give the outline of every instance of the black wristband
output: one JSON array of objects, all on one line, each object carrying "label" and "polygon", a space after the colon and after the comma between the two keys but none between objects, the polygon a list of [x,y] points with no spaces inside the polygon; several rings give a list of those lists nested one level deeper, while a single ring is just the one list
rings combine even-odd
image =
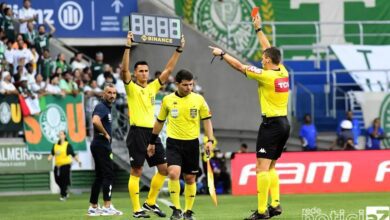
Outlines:
[{"label": "black wristband", "polygon": [[181,48],[179,46],[176,50],[176,52],[181,53],[183,52],[183,49],[179,49]]},{"label": "black wristband", "polygon": [[125,49],[130,49],[131,47],[132,46],[125,45]]},{"label": "black wristband", "polygon": [[255,30],[256,33],[261,32],[259,31],[263,31],[262,30],[261,26],[260,28],[256,29]]},{"label": "black wristband", "polygon": [[154,145],[155,144],[158,137],[158,134],[153,134],[152,132],[149,143]]},{"label": "black wristband", "polygon": [[210,143],[214,144],[214,140],[210,140],[212,139],[208,140],[207,142],[212,142]]},{"label": "black wristband", "polygon": [[223,57],[226,53],[223,51],[222,50],[220,56],[222,61]]}]

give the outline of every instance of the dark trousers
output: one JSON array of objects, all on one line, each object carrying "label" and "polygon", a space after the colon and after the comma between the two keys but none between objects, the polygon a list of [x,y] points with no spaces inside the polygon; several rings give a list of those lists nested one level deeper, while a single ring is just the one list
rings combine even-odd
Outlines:
[{"label": "dark trousers", "polygon": [[67,195],[67,191],[68,187],[70,184],[70,172],[71,166],[69,165],[64,165],[59,167],[55,166],[54,171],[55,181],[60,188],[60,191],[61,197],[66,197]]},{"label": "dark trousers", "polygon": [[111,193],[113,182],[114,174],[112,156],[112,151],[109,142],[104,140],[100,141],[93,140],[91,144],[91,150],[95,163],[95,179],[91,189],[90,204],[97,204],[100,191],[102,188],[103,194],[103,201],[111,201]]}]

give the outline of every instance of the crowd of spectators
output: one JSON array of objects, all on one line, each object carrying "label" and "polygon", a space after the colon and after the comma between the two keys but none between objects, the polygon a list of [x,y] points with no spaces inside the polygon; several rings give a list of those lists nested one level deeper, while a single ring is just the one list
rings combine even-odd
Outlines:
[{"label": "crowd of spectators", "polygon": [[[87,120],[91,115],[93,109],[101,95],[105,83],[111,82],[117,85],[118,93],[123,105],[126,104],[124,100],[125,91],[123,82],[119,79],[120,65],[113,72],[113,68],[109,65],[104,63],[104,57],[102,52],[96,53],[95,61],[87,62],[83,59],[83,54],[78,52],[68,61],[63,53],[55,54],[57,59],[52,59],[55,55],[50,52],[50,40],[56,30],[54,26],[45,20],[43,24],[38,24],[37,14],[31,6],[31,0],[24,0],[22,7],[15,16],[11,7],[5,3],[0,3],[0,94],[7,95],[12,94],[17,95],[21,95],[30,101],[37,102],[39,97],[45,95],[55,95],[60,98],[66,95],[76,95],[81,93],[85,93],[85,107]],[[90,128],[90,123],[86,123],[89,130]],[[18,30],[14,27],[19,27]]]}]

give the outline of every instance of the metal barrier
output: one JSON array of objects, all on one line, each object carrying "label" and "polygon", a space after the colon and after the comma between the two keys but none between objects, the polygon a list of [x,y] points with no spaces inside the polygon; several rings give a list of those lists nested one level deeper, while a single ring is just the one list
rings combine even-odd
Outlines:
[{"label": "metal barrier", "polygon": [[[380,25],[390,25],[390,21],[355,21],[333,22],[307,21],[264,21],[262,25],[268,25],[272,28],[272,33],[268,35],[272,41],[274,45],[278,44],[277,38],[296,38],[309,37],[313,38],[315,45],[321,45],[321,37],[332,37],[336,38],[345,37],[358,37],[358,44],[363,45],[365,37],[390,37],[390,33],[371,33],[365,32],[365,26]],[[358,33],[345,33],[341,36],[342,35],[321,35],[320,27],[327,26],[333,26],[336,25],[342,26],[349,25],[354,25],[358,27]],[[313,34],[296,34],[298,33],[290,34],[285,34],[277,33],[278,31],[277,26],[291,26],[295,27],[300,26],[313,27],[315,31]],[[239,25],[247,25],[252,23],[244,20],[243,22],[231,23],[227,25],[227,38],[230,39],[232,27]],[[326,46],[325,44],[321,46]]]},{"label": "metal barrier", "polygon": [[310,113],[312,117],[312,121],[314,124],[315,120],[315,110],[314,106],[315,102],[315,97],[313,93],[306,87],[300,83],[296,83],[294,87],[293,94],[293,104],[294,108],[293,112],[295,117],[297,116],[296,108],[297,104],[296,105],[297,97],[297,92],[298,88],[302,88],[305,93],[307,93],[310,97],[310,107],[311,111]]},{"label": "metal barrier", "polygon": [[[337,100],[345,100],[345,105],[347,109],[348,107],[348,102],[351,98],[343,88],[356,86],[361,87],[363,86],[356,83],[341,83],[337,82],[337,76],[341,74],[359,73],[365,73],[369,72],[382,73],[386,75],[386,87],[383,87],[383,90],[389,92],[390,90],[390,81],[389,77],[390,69],[368,70],[351,70],[340,69],[336,70],[333,70],[331,76],[332,74],[332,81],[330,85],[332,88],[332,116],[336,119]],[[384,86],[380,83],[371,83],[367,86],[372,86],[377,85]],[[341,92],[343,94],[341,95],[337,95],[337,91]]]}]

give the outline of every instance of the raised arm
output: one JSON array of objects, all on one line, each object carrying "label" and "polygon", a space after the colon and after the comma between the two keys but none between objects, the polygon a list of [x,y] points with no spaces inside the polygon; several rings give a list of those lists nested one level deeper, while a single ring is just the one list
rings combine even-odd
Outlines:
[{"label": "raised arm", "polygon": [[266,49],[271,47],[271,46],[267,38],[263,32],[261,27],[262,23],[262,19],[261,19],[260,15],[256,15],[258,16],[254,17],[252,21],[254,26],[259,43],[261,45],[263,52]]},{"label": "raised arm", "polygon": [[130,56],[130,50],[132,43],[133,36],[132,32],[129,31],[127,37],[126,46],[125,44],[125,49],[122,60],[122,68],[120,76],[124,83],[126,84],[130,83],[131,79],[131,75],[129,70]]},{"label": "raised arm", "polygon": [[239,71],[243,74],[245,74],[245,73],[247,66],[243,64],[235,58],[232,56],[226,53],[221,49],[216,47],[209,46],[210,49],[212,49],[212,54],[215,56],[219,56],[223,58],[230,66]]},{"label": "raised arm", "polygon": [[180,55],[183,51],[184,45],[185,47],[185,42],[184,35],[182,35],[181,42],[181,46],[176,49],[176,50],[171,57],[166,65],[159,78],[162,83],[165,83],[167,80],[169,76],[173,71],[180,56]]},{"label": "raised arm", "polygon": [[51,35],[55,33],[56,29],[49,21],[45,20],[44,21],[48,26],[50,30],[50,32],[49,32]]}]

